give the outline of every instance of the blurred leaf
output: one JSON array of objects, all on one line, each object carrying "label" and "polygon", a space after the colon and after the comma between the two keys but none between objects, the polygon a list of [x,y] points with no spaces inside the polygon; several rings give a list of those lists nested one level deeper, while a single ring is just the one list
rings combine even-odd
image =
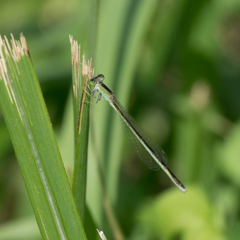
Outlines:
[{"label": "blurred leaf", "polygon": [[91,214],[89,211],[88,207],[86,207],[85,220],[85,231],[88,239],[94,240],[96,240],[94,239],[99,240],[99,237],[97,231],[93,231],[96,229],[96,224],[95,224]]},{"label": "blurred leaf", "polygon": [[[214,179],[215,175],[215,170],[214,163],[210,160],[213,158],[212,147],[212,135],[206,128],[206,116],[208,116],[210,111],[209,100],[210,90],[208,85],[204,82],[195,82],[188,97],[187,95],[180,96],[176,95],[172,100],[173,111],[180,117],[175,119],[174,146],[174,156],[178,161],[178,170],[182,173],[184,181],[193,182],[201,182],[204,186],[209,187]],[[219,125],[219,123],[215,121],[215,125]]]},{"label": "blurred leaf", "polygon": [[230,227],[228,231],[228,235],[226,236],[228,236],[228,240],[238,240],[240,235],[240,222],[238,221],[234,223],[233,226]]},{"label": "blurred leaf", "polygon": [[[133,82],[133,76],[136,69],[140,51],[146,36],[148,28],[151,22],[158,1],[154,0],[148,1],[105,1],[101,3],[99,14],[96,59],[96,74],[101,73],[105,74],[105,84],[114,92],[124,107],[128,100]],[[100,159],[102,169],[106,184],[107,194],[114,209],[118,196],[118,185],[121,162],[122,131],[118,117],[107,103],[103,100],[92,107],[93,113],[94,135],[93,144],[89,154],[90,161],[96,161],[89,164],[91,167],[97,162],[96,157]],[[107,224],[105,218],[100,214],[102,211],[101,192],[98,196],[99,188],[99,180],[95,172],[91,172],[91,177],[88,173],[88,184],[90,191],[87,197],[92,213],[98,215],[95,217],[97,223]],[[103,230],[108,239],[112,239],[107,227],[99,224],[98,226]],[[96,170],[92,168],[92,171]]]},{"label": "blurred leaf", "polygon": [[223,143],[218,143],[216,147],[216,158],[220,169],[223,174],[232,181],[239,186],[240,186],[240,173],[239,162],[240,150],[239,146],[240,138],[240,122],[238,122],[232,129],[228,135]]},{"label": "blurred leaf", "polygon": [[24,218],[17,220],[6,222],[7,223],[1,225],[0,228],[0,239],[9,240],[39,240],[42,238],[41,237],[38,226],[34,217],[29,217],[31,218]]},{"label": "blurred leaf", "polygon": [[151,235],[157,237],[161,237],[169,239],[177,235],[182,235],[182,239],[186,240],[195,239],[225,239],[222,229],[222,226],[219,226],[215,223],[218,223],[217,218],[219,217],[216,213],[214,209],[210,204],[205,193],[202,189],[195,187],[187,187],[187,193],[183,194],[175,189],[167,191],[162,195],[147,203],[139,212],[138,217],[141,227]]},{"label": "blurred leaf", "polygon": [[[137,60],[139,56],[139,50],[142,46],[151,20],[154,13],[157,1],[141,1],[137,2],[133,1],[125,1],[117,2],[118,6],[114,7],[118,10],[112,13],[112,4],[116,5],[117,1],[113,2],[104,3],[100,9],[100,17],[98,45],[101,44],[101,48],[97,47],[97,70],[100,69],[105,76],[105,82],[115,93],[117,97],[124,106],[126,106],[130,93],[134,73],[137,66]],[[113,204],[117,199],[117,195],[118,175],[120,166],[121,146],[121,138],[123,130],[121,129],[118,117],[106,103],[104,106],[100,102],[94,109],[94,114],[98,116],[96,131],[96,135],[99,150],[99,154],[101,158],[104,171],[107,178],[107,191],[111,201]],[[110,33],[113,37],[105,39]],[[101,9],[104,9],[104,14],[101,15]],[[120,20],[125,18],[125,22]],[[112,17],[111,21],[107,20]]]},{"label": "blurred leaf", "polygon": [[230,229],[238,217],[239,205],[239,196],[237,188],[234,186],[229,186],[229,184],[225,184],[221,183],[218,187],[215,187],[213,191],[212,189],[211,195],[214,200],[214,204],[217,211],[223,216],[218,219],[220,224],[226,223]]}]

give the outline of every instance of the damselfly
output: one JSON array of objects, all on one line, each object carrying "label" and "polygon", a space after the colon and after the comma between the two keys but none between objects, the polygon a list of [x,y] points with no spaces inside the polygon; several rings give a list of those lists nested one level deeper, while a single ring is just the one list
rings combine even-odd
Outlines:
[{"label": "damselfly", "polygon": [[119,115],[122,121],[128,136],[133,143],[133,145],[140,159],[144,162],[146,166],[152,170],[156,171],[162,168],[163,170],[169,177],[172,181],[182,192],[186,192],[186,188],[184,186],[171,171],[167,166],[167,157],[164,151],[158,146],[154,143],[148,135],[137,123],[117,100],[113,92],[103,83],[104,75],[100,74],[89,81],[95,85],[95,86],[91,93],[92,97],[97,91],[98,93],[96,104],[100,100],[102,95],[106,99],[113,108]]}]

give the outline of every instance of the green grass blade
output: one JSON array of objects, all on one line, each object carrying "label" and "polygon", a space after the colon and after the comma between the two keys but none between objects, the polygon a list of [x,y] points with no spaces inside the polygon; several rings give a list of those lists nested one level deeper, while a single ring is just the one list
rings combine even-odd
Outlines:
[{"label": "green grass blade", "polygon": [[[123,55],[122,60],[119,71],[120,73],[117,80],[115,84],[116,88],[115,93],[117,97],[125,107],[126,106],[130,96],[131,88],[133,86],[134,74],[136,70],[137,65],[139,56],[139,49],[141,49],[145,40],[146,34],[154,14],[157,5],[157,1],[142,1],[138,3],[133,17],[129,29],[126,44]],[[115,140],[118,136],[122,136],[122,128],[120,125],[118,117],[115,113],[112,112],[113,116],[112,120],[113,120],[111,132],[110,136],[108,136],[109,142],[107,143],[109,151],[108,160],[109,163],[107,177],[108,175],[108,190],[110,194],[111,199],[117,200],[117,195],[118,175],[120,171],[120,163],[122,150],[121,146],[121,142]]]},{"label": "green grass blade", "polygon": [[[100,19],[98,41],[101,48],[99,47],[96,58],[97,58],[97,69],[101,69],[101,71],[106,77],[105,82],[115,94],[124,107],[125,106],[129,98],[134,79],[133,77],[137,66],[140,50],[144,42],[150,24],[155,12],[158,1],[155,0],[151,1],[138,1],[132,4],[128,1],[124,1],[118,2],[119,6],[117,6],[114,16],[112,16],[112,8],[111,4],[117,4],[112,2],[107,4],[104,9],[104,13]],[[117,193],[120,168],[121,153],[122,149],[121,147],[123,132],[118,117],[106,103],[105,108],[104,108],[99,104],[93,109],[98,113],[95,113],[98,117],[97,129],[98,143],[100,151],[100,156],[103,156],[104,162],[103,164],[106,171],[105,173],[107,177],[106,183],[107,185],[107,192],[113,205],[117,200]],[[123,19],[127,19],[128,21],[125,29]],[[109,20],[111,15],[112,18],[111,24],[105,21]],[[105,39],[111,33],[112,38]],[[134,11],[130,11],[134,4]],[[118,29],[115,34],[115,29]],[[99,125],[103,126],[100,129]]]},{"label": "green grass blade", "polygon": [[[139,1],[135,2],[127,1],[111,1],[101,2],[99,18],[99,23],[96,60],[96,69],[106,76],[105,83],[116,95],[116,96],[125,107],[128,100],[133,82],[133,76],[136,69],[140,51],[153,16],[155,14],[156,6],[158,2],[154,1]],[[97,156],[99,157],[104,174],[106,186],[107,197],[109,198],[111,206],[115,207],[118,199],[120,164],[122,153],[122,141],[123,131],[120,125],[119,117],[114,113],[109,105],[104,100],[93,106],[93,113],[95,117],[93,120],[94,126],[94,138],[97,148],[94,145],[90,152],[91,156],[89,159],[92,166],[91,159],[97,158],[93,152],[97,152]],[[101,188],[99,178],[92,176],[88,178],[89,189],[94,189],[94,193],[88,193],[88,201],[90,209],[94,209],[93,214],[98,213],[94,217],[106,234],[111,239],[109,232],[107,230],[106,221],[101,211],[103,205],[101,201],[101,192],[97,198],[90,197],[94,194],[95,196],[99,193],[97,189]]]},{"label": "green grass blade", "polygon": [[86,186],[87,164],[88,143],[89,121],[89,106],[90,96],[85,91],[89,91],[87,87],[87,82],[92,76],[91,61],[86,64],[84,56],[83,57],[83,61],[80,65],[80,47],[70,36],[72,59],[73,95],[74,109],[74,124],[76,144],[75,155],[74,169],[73,178],[73,184],[72,188],[77,207],[82,221],[84,226],[85,212]]},{"label": "green grass blade", "polygon": [[89,207],[86,207],[85,216],[85,228],[84,228],[88,239],[95,240],[95,239],[99,240],[99,237],[97,232],[93,230],[97,229],[96,228],[96,225],[88,208]]},{"label": "green grass blade", "polygon": [[32,63],[25,38],[21,36],[20,41],[15,41],[12,36],[12,48],[5,37],[5,41],[0,37],[0,106],[12,140],[14,148],[24,180],[43,239],[86,239],[85,235],[77,210],[58,148],[40,88]]}]

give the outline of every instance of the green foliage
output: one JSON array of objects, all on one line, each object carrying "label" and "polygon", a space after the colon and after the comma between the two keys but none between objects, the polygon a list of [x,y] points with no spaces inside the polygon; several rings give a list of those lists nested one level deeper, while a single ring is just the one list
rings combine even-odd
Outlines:
[{"label": "green foliage", "polygon": [[[237,167],[239,159],[240,153],[240,149],[238,144],[240,140],[240,125],[238,121],[236,124],[231,130],[228,135],[225,139],[224,143],[219,143],[216,149],[216,155],[217,153],[216,159],[218,159],[218,164],[221,171],[223,175],[227,178],[231,179],[232,182],[238,186],[240,186],[240,180],[239,171]],[[228,157],[231,156],[231,158]]]},{"label": "green foliage", "polygon": [[140,224],[140,228],[148,233],[149,237],[153,236],[157,237],[161,235],[163,239],[170,239],[177,235],[181,235],[183,240],[193,239],[225,239],[223,233],[223,227],[219,222],[218,215],[214,206],[211,206],[204,191],[196,187],[188,187],[188,194],[183,195],[175,189],[167,192],[157,197],[153,200],[148,202],[141,210],[138,217]]},{"label": "green foliage", "polygon": [[[81,45],[81,52],[86,54],[86,60],[92,57],[96,74],[105,74],[105,82],[115,94],[118,99],[137,121],[156,141],[166,152],[169,159],[168,166],[187,187],[187,194],[182,194],[161,171],[155,172],[149,171],[139,160],[124,135],[116,114],[104,99],[95,105],[91,104],[89,144],[87,171],[86,202],[88,207],[85,224],[87,234],[95,232],[89,239],[100,239],[94,226],[103,231],[108,240],[115,239],[116,232],[106,210],[105,197],[109,200],[110,214],[118,224],[117,228],[129,239],[232,239],[238,239],[240,222],[239,209],[239,183],[240,169],[238,165],[240,131],[239,126],[240,112],[239,103],[240,75],[239,40],[240,4],[238,0],[224,1],[193,1],[189,0],[147,1],[83,1],[43,1],[36,3],[27,1],[4,1],[0,2],[0,35],[13,33],[15,37],[22,31],[27,40],[31,55],[57,139],[64,164],[71,183],[73,178],[76,124],[74,125],[74,113],[77,109],[68,98],[72,75],[68,37],[70,33]],[[0,219],[3,223],[0,227],[0,234],[3,229],[13,232],[19,228],[15,224],[27,224],[26,218],[32,213],[26,200],[26,193],[16,163],[4,122],[1,116],[0,124]],[[37,112],[34,119],[41,116]],[[49,165],[54,172],[55,166]],[[28,239],[19,235],[19,239]]]}]

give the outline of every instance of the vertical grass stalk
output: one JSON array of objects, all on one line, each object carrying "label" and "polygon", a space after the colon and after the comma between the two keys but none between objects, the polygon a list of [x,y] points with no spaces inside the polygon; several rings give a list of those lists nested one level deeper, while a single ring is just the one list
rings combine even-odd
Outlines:
[{"label": "vertical grass stalk", "polygon": [[93,71],[91,67],[91,60],[86,63],[84,54],[81,64],[80,57],[80,47],[76,41],[74,41],[72,36],[70,36],[71,49],[72,59],[72,68],[73,90],[74,121],[75,138],[76,142],[75,151],[75,157],[73,179],[73,183],[72,187],[74,196],[76,203],[83,224],[84,226],[85,212],[86,185],[87,163],[88,141],[89,127],[89,106],[90,96],[85,92],[89,91],[87,83],[89,79],[91,79],[93,75]]}]

